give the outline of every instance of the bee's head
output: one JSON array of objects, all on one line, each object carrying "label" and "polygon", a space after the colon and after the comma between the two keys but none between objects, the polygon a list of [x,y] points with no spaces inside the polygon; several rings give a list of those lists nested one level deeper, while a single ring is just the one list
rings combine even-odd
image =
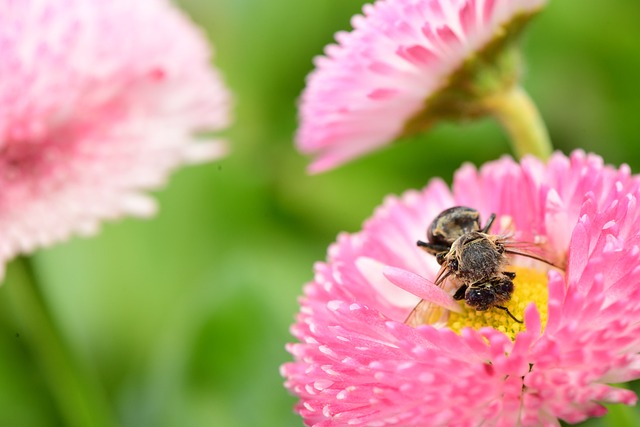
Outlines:
[{"label": "bee's head", "polygon": [[476,310],[480,311],[484,311],[492,307],[495,303],[496,299],[496,295],[494,291],[490,288],[486,287],[469,287],[466,292],[465,297],[465,301],[468,305]]}]

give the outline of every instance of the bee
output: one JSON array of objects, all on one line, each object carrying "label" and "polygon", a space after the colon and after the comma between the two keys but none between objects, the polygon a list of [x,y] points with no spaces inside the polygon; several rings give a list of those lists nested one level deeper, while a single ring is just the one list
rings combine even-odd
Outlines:
[{"label": "bee", "polygon": [[[502,310],[516,322],[521,323],[504,304],[510,300],[514,290],[515,273],[504,270],[508,263],[507,254],[526,256],[553,265],[545,259],[532,253],[522,252],[514,249],[514,242],[503,236],[493,235],[488,232],[496,218],[496,214],[491,214],[486,224],[482,227],[478,210],[462,206],[456,206],[441,212],[433,221],[427,231],[427,242],[418,240],[416,245],[435,257],[441,268],[435,279],[436,286],[443,286],[447,280],[456,290],[452,297],[456,300],[464,300],[467,305],[479,311],[484,311],[494,308]],[[429,302],[422,300],[413,310],[404,322],[415,327],[424,323],[424,319],[429,318]]]}]

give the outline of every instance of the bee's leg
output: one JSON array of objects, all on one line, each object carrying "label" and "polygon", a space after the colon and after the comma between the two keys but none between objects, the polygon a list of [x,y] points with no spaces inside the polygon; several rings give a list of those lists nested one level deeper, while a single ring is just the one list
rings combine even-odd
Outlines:
[{"label": "bee's leg", "polygon": [[417,242],[417,246],[423,249],[429,253],[433,255],[437,255],[438,253],[445,252],[445,253],[449,251],[450,247],[442,245],[433,244],[426,242],[418,240]]},{"label": "bee's leg", "polygon": [[523,321],[519,320],[511,313],[507,307],[495,305],[494,307],[505,311],[512,319],[518,323],[523,323]]},{"label": "bee's leg", "polygon": [[488,233],[488,232],[491,227],[493,223],[496,218],[496,214],[494,213],[492,213],[489,218],[486,224],[482,230],[480,231],[483,233]]},{"label": "bee's leg", "polygon": [[468,285],[465,284],[460,287],[453,296],[454,299],[459,301],[465,298],[466,292],[468,288]]},{"label": "bee's leg", "polygon": [[516,272],[504,271],[501,273],[508,278],[512,280],[514,280],[516,276]]}]

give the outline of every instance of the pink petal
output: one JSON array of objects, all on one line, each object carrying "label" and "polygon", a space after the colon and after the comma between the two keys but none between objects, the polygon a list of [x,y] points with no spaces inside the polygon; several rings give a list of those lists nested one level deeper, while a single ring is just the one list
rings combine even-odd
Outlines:
[{"label": "pink petal", "polygon": [[405,270],[393,267],[386,267],[383,271],[384,276],[395,285],[425,300],[452,311],[458,312],[462,312],[460,305],[446,292],[441,288],[437,286],[430,281],[420,276]]}]

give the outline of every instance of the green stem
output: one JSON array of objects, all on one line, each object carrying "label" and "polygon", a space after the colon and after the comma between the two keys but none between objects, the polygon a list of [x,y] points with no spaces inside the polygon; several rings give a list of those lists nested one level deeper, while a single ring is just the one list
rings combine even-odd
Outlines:
[{"label": "green stem", "polygon": [[509,134],[511,138],[511,143],[516,156],[520,158],[527,154],[532,154],[544,160],[549,158],[553,150],[546,127],[535,105],[526,92],[520,87],[516,85],[505,91],[502,91],[484,98],[482,103],[485,108],[496,117]]},{"label": "green stem", "polygon": [[23,257],[15,260],[10,266],[10,276],[1,289],[0,297],[6,299],[20,328],[20,336],[25,338],[54,397],[58,404],[66,425],[70,427],[112,427],[116,426],[102,390],[96,382],[78,362],[58,328],[38,286],[37,277],[29,259]]},{"label": "green stem", "polygon": [[640,422],[640,416],[637,408],[628,406],[621,404],[615,404],[613,405],[607,405],[608,409],[608,413],[603,420],[608,425],[619,427],[637,427]]},{"label": "green stem", "polygon": [[[640,425],[640,413],[637,407],[624,405],[625,404],[616,403],[618,404],[606,404],[608,412],[603,419],[604,425],[616,426],[617,427],[635,427]],[[614,386],[626,389],[630,389],[637,392],[632,386],[632,383],[622,383],[618,384],[611,384]]]}]

